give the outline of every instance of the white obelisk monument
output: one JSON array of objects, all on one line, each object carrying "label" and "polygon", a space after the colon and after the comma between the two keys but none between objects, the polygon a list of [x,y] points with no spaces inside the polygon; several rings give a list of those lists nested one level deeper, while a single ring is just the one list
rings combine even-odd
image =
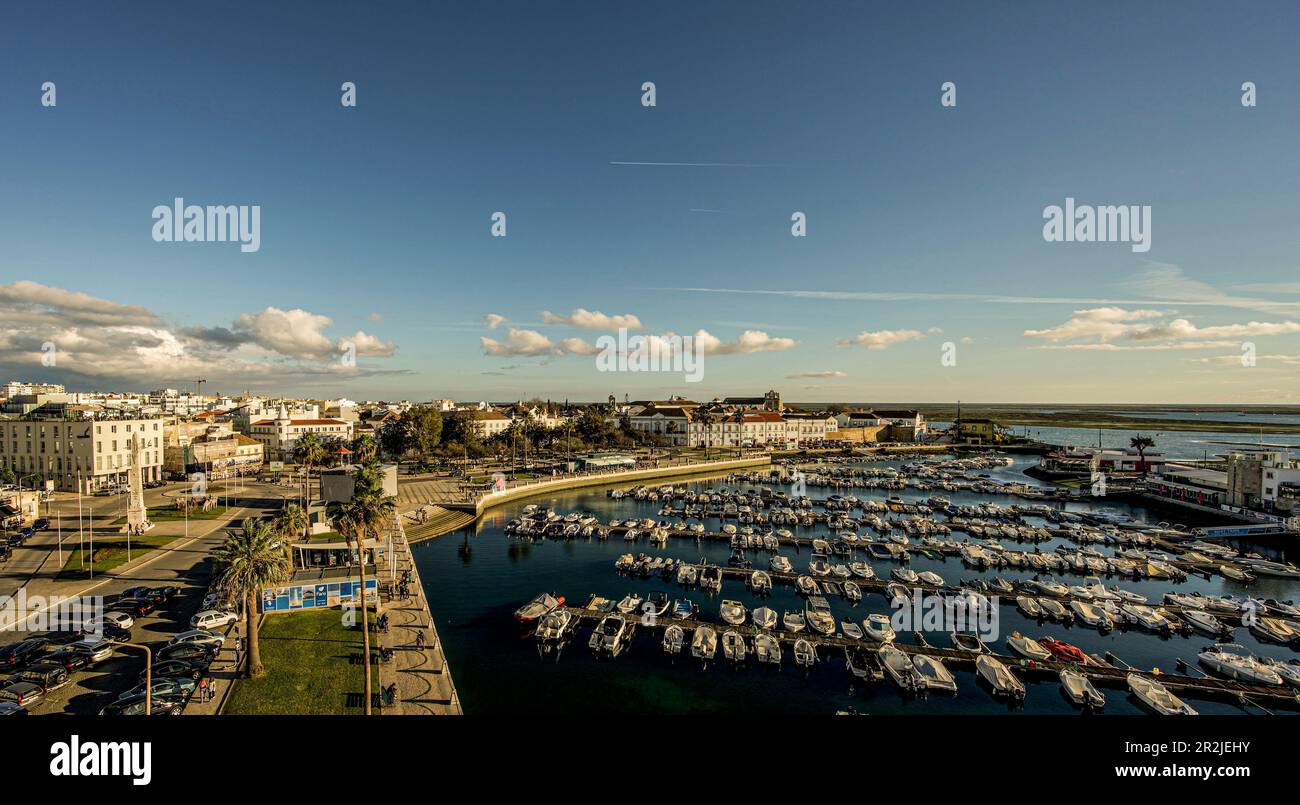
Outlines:
[{"label": "white obelisk monument", "polygon": [[136,534],[143,533],[149,526],[143,495],[142,468],[143,460],[143,450],[138,434],[133,433],[131,440],[131,462],[128,468],[129,497],[128,503],[126,528],[132,533]]}]

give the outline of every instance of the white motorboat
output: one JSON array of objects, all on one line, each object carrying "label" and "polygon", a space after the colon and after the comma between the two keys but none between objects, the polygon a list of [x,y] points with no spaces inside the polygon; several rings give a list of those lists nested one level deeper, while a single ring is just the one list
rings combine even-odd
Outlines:
[{"label": "white motorboat", "polygon": [[623,650],[630,635],[632,628],[622,614],[612,613],[603,617],[589,639],[589,647],[598,654],[615,656]]},{"label": "white motorboat", "polygon": [[671,624],[665,630],[662,644],[664,652],[674,655],[680,653],[685,644],[685,631],[679,624]]},{"label": "white motorboat", "polygon": [[1218,567],[1219,572],[1227,579],[1244,583],[1255,580],[1255,575],[1246,570],[1232,565],[1224,564]]},{"label": "white motorboat", "polygon": [[780,665],[782,657],[782,649],[778,640],[770,635],[766,634],[759,634],[754,637],[754,652],[759,663],[765,664]]},{"label": "white motorboat", "polygon": [[1143,604],[1147,603],[1148,598],[1138,593],[1120,588],[1117,585],[1110,588],[1116,597],[1120,600],[1128,603]]},{"label": "white motorboat", "polygon": [[843,588],[845,597],[851,602],[855,603],[862,600],[862,592],[860,587],[852,581],[844,582]]},{"label": "white motorboat", "polygon": [[783,616],[782,623],[785,630],[795,633],[802,632],[806,625],[805,615],[801,612],[795,611],[786,611]]},{"label": "white motorboat", "polygon": [[1131,673],[1127,677],[1128,687],[1141,702],[1156,713],[1162,715],[1198,715],[1197,711],[1169,691],[1160,683],[1150,678]]},{"label": "white motorboat", "polygon": [[761,570],[754,570],[750,577],[750,586],[753,592],[758,595],[765,595],[771,592],[772,582],[770,575],[766,572]]},{"label": "white motorboat", "polygon": [[980,654],[991,653],[980,637],[973,632],[963,632],[953,631],[950,636],[953,647],[959,650]]},{"label": "white motorboat", "polygon": [[914,665],[908,655],[891,644],[883,644],[879,650],[879,659],[884,670],[897,685],[906,692],[916,692],[922,690],[926,687],[926,680]]},{"label": "white motorboat", "polygon": [[769,561],[769,566],[772,571],[783,573],[789,573],[793,572],[793,567],[788,558],[783,556],[772,556]]},{"label": "white motorboat", "polygon": [[881,614],[872,614],[862,621],[865,637],[878,643],[885,644],[892,643],[897,636],[888,616]]},{"label": "white motorboat", "polygon": [[1056,620],[1067,620],[1073,617],[1061,602],[1051,598],[1045,597],[1039,597],[1038,603],[1046,616]]},{"label": "white motorboat", "polygon": [[1295,687],[1300,687],[1300,665],[1297,660],[1285,661],[1268,657],[1260,657],[1259,659],[1275,671],[1282,679],[1286,683]]},{"label": "white motorboat", "polygon": [[1025,697],[1026,691],[1024,684],[999,660],[990,655],[983,654],[976,657],[975,664],[978,675],[992,686],[995,695],[1005,696],[1010,698],[1021,699]]},{"label": "white motorboat", "polygon": [[817,661],[816,645],[804,638],[797,638],[794,644],[793,651],[796,664],[806,668],[813,666]]},{"label": "white motorboat", "polygon": [[850,572],[856,577],[869,580],[875,577],[874,569],[869,563],[858,561],[849,564]]},{"label": "white motorboat", "polygon": [[616,607],[617,611],[625,615],[633,614],[638,612],[642,603],[643,599],[639,596],[635,594],[629,594],[617,603]]},{"label": "white motorboat", "polygon": [[718,642],[717,632],[711,627],[703,624],[695,629],[691,643],[691,653],[694,658],[707,661],[713,658],[716,653]]},{"label": "white motorboat", "polygon": [[1292,643],[1300,638],[1300,631],[1281,619],[1269,617],[1257,617],[1249,620],[1249,629],[1259,637],[1272,641],[1282,643]]},{"label": "white motorboat", "polygon": [[1215,644],[1198,653],[1198,660],[1214,674],[1226,678],[1273,685],[1283,685],[1283,680],[1276,670],[1250,653],[1245,647],[1239,644]]},{"label": "white motorboat", "polygon": [[1070,609],[1081,622],[1089,626],[1103,630],[1112,628],[1113,622],[1108,613],[1097,605],[1092,603],[1076,600],[1071,602]]},{"label": "white motorboat", "polygon": [[817,595],[820,591],[818,584],[812,577],[804,575],[800,575],[796,581],[796,588],[799,594],[807,596]]},{"label": "white motorboat", "polygon": [[820,596],[812,596],[807,601],[805,608],[805,619],[809,628],[822,635],[833,635],[836,628],[836,621],[826,599]]},{"label": "white motorboat", "polygon": [[956,692],[957,688],[955,678],[942,662],[937,658],[921,654],[912,655],[912,663],[920,676],[924,681],[924,687],[929,690],[936,690],[948,692]]},{"label": "white motorboat", "polygon": [[554,609],[562,605],[565,599],[561,597],[557,597],[549,593],[542,593],[515,611],[515,618],[522,623],[528,623],[538,621]]},{"label": "white motorboat", "polygon": [[1134,604],[1123,604],[1120,612],[1127,622],[1134,624],[1153,631],[1166,631],[1172,628],[1171,622],[1158,610],[1149,606]]},{"label": "white motorboat", "polygon": [[677,583],[686,586],[693,586],[697,583],[698,577],[698,572],[696,566],[689,564],[680,564],[677,569],[676,578]]},{"label": "white motorboat", "polygon": [[761,607],[752,611],[751,615],[754,625],[761,629],[773,629],[777,626],[778,620],[778,615],[774,610],[768,607]]},{"label": "white motorboat", "polygon": [[1211,635],[1222,635],[1231,631],[1227,625],[1214,615],[1201,609],[1188,609],[1179,613],[1180,617],[1198,630]]},{"label": "white motorboat", "polygon": [[539,640],[545,643],[561,642],[568,633],[571,627],[575,625],[576,616],[569,610],[563,607],[557,607],[544,616],[537,627],[536,635]]},{"label": "white motorboat", "polygon": [[746,658],[748,650],[747,645],[743,637],[738,633],[732,630],[727,630],[722,637],[722,644],[724,657],[733,662],[743,662]]},{"label": "white motorboat", "polygon": [[1038,661],[1051,660],[1052,653],[1035,640],[1022,635],[1018,632],[1013,632],[1011,636],[1007,638],[1006,642],[1009,649],[1013,652],[1028,659]]},{"label": "white motorboat", "polygon": [[845,637],[854,640],[862,640],[864,636],[862,628],[857,624],[850,620],[843,620],[840,624],[841,631]]},{"label": "white motorboat", "polygon": [[891,576],[898,581],[907,584],[915,584],[918,580],[918,574],[910,569],[901,567],[891,571]]},{"label": "white motorboat", "polygon": [[1105,704],[1105,697],[1090,681],[1085,675],[1069,669],[1062,669],[1059,674],[1063,691],[1072,702],[1083,707],[1101,709]]},{"label": "white motorboat", "polygon": [[918,580],[922,583],[936,587],[943,587],[945,583],[944,579],[937,574],[931,571],[924,571],[916,574]]},{"label": "white motorboat", "polygon": [[1016,598],[1017,606],[1021,612],[1027,616],[1033,618],[1041,618],[1045,616],[1045,612],[1036,598],[1029,596],[1019,596]]},{"label": "white motorboat", "polygon": [[743,604],[737,601],[731,600],[722,600],[720,607],[720,616],[723,621],[729,625],[738,626],[743,624],[746,618],[746,610]]}]

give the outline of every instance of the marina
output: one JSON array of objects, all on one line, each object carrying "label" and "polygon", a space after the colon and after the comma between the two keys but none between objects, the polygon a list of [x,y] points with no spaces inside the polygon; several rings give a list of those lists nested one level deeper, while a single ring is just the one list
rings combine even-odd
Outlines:
[{"label": "marina", "polygon": [[[1201,713],[1297,712],[1296,686],[1268,684],[1270,671],[1234,678],[1205,660],[1216,640],[1231,640],[1262,666],[1295,670],[1300,622],[1288,555],[1275,547],[1213,540],[1127,502],[1065,498],[1021,473],[1030,458],[1004,459],[979,469],[981,485],[957,475],[948,489],[920,488],[915,482],[951,457],[831,464],[839,478],[893,478],[894,488],[817,491],[804,467],[808,493],[793,497],[785,466],[680,483],[575,491],[499,507],[476,526],[417,547],[417,562],[440,563],[430,600],[452,662],[467,669],[458,679],[467,708],[525,712],[945,712],[1152,712],[1139,690],[1155,696],[1150,679]],[[999,633],[986,641],[944,629],[890,629],[899,593],[995,606]],[[506,616],[545,589],[565,593],[568,640],[542,640]],[[594,651],[585,644],[611,613],[626,619],[617,653]],[[1048,655],[1030,660],[1007,645],[1014,632],[1036,643]],[[1033,599],[1035,614],[1025,615],[1017,599]]]}]

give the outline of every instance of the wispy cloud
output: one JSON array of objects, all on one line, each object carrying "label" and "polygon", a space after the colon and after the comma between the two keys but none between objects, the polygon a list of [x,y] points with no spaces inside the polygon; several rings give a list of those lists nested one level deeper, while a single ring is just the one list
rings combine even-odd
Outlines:
[{"label": "wispy cloud", "polygon": [[825,371],[816,371],[799,373],[788,375],[785,377],[792,380],[801,379],[826,379],[847,377],[847,373],[842,371],[834,370],[829,370]]},{"label": "wispy cloud", "polygon": [[919,330],[909,329],[895,330],[865,331],[850,339],[841,339],[836,341],[836,346],[840,348],[847,348],[855,346],[862,346],[868,350],[877,351],[884,350],[896,344],[925,338],[926,333]]}]

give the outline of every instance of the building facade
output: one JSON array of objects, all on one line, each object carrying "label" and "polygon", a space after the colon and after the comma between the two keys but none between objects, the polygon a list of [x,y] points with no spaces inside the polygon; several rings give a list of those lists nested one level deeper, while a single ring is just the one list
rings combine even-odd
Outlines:
[{"label": "building facade", "polygon": [[163,419],[101,419],[89,420],[19,419],[0,421],[0,465],[10,468],[21,478],[49,480],[60,490],[89,493],[98,489],[125,484],[132,461],[132,439],[139,438],[142,458],[142,481],[161,480],[163,460]]}]

